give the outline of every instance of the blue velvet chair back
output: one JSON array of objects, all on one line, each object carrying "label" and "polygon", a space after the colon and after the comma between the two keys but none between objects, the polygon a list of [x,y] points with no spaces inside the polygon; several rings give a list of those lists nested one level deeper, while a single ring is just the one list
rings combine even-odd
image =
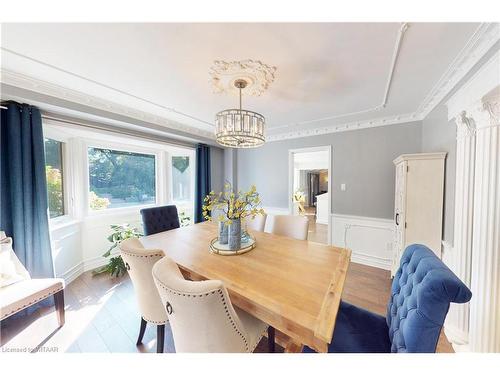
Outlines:
[{"label": "blue velvet chair back", "polygon": [[451,302],[460,303],[468,302],[472,295],[470,291],[436,255],[424,245],[415,244],[407,247],[402,256],[399,269],[394,278],[391,291],[391,297],[388,305],[386,321],[388,326],[392,352],[435,352],[440,333]]},{"label": "blue velvet chair back", "polygon": [[143,209],[139,212],[141,213],[144,230],[144,235],[149,235],[165,231],[181,227],[180,226],[177,208],[175,205],[166,205],[168,206],[163,206]]}]

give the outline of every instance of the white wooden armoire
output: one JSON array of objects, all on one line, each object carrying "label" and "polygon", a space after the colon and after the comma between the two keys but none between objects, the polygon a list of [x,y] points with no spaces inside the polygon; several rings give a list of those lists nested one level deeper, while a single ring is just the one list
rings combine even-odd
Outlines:
[{"label": "white wooden armoire", "polygon": [[432,153],[406,154],[400,156],[394,160],[396,170],[395,201],[395,234],[393,246],[393,254],[391,272],[392,277],[397,271],[402,253],[407,246],[415,243],[424,244],[441,257],[442,222],[443,212],[444,180],[444,165],[446,152]]}]

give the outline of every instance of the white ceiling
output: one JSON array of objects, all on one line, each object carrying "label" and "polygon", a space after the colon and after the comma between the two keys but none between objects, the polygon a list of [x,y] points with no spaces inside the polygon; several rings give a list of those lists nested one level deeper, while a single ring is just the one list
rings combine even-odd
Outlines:
[{"label": "white ceiling", "polygon": [[276,79],[262,96],[243,98],[243,107],[261,113],[267,118],[268,134],[276,136],[296,131],[381,118],[411,118],[450,68],[483,25],[475,23],[411,23],[401,39],[398,58],[395,63],[386,106],[379,110],[371,110],[383,101],[401,26],[397,23],[339,23],[211,24],[2,24],[2,72],[5,78],[10,71],[56,85],[52,89],[72,89],[64,94],[76,99],[90,95],[88,102],[102,100],[111,108],[110,102],[162,118],[176,121],[191,128],[210,133],[216,111],[237,106],[237,98],[228,94],[213,94],[208,71],[214,60],[235,60],[254,59],[277,67]]}]

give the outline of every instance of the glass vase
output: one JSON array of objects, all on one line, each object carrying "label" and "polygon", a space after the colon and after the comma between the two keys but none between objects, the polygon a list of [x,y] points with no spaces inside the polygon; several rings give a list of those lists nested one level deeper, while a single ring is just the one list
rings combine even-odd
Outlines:
[{"label": "glass vase", "polygon": [[229,226],[229,237],[228,235],[229,249],[232,250],[239,250],[241,247],[241,223],[240,219],[232,219],[231,225],[230,223]]},{"label": "glass vase", "polygon": [[219,222],[219,243],[222,244],[228,244],[228,226],[223,222]]}]

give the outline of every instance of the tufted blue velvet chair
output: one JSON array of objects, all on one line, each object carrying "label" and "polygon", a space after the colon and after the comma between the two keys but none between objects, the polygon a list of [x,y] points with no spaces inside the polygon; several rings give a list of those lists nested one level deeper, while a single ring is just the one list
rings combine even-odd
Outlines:
[{"label": "tufted blue velvet chair", "polygon": [[180,227],[179,219],[177,209],[175,205],[166,205],[168,206],[163,206],[143,209],[139,212],[141,213],[144,230],[144,235],[150,235],[161,232],[166,231]]},{"label": "tufted blue velvet chair", "polygon": [[[402,353],[406,352],[417,353],[435,352],[440,333],[451,302],[458,303],[465,303],[469,301],[472,295],[470,291],[444,264],[432,251],[423,245],[416,244],[407,247],[401,259],[400,267],[393,280],[390,300],[388,305],[386,318],[342,301],[338,313],[332,341],[329,347],[329,352],[336,353]],[[303,352],[313,352],[311,348],[305,347]]]}]

